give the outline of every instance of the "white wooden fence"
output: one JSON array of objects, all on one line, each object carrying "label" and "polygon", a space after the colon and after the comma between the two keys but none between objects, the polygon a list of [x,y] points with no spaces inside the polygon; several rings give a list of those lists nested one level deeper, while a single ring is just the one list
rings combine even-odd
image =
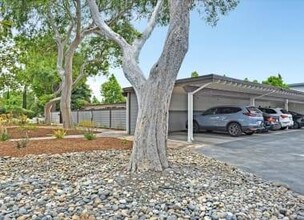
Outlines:
[{"label": "white wooden fence", "polygon": [[[126,109],[103,109],[102,110],[98,110],[76,111],[72,111],[72,119],[74,124],[78,124],[82,121],[92,121],[98,127],[105,128],[109,128],[125,130],[126,128]],[[51,122],[57,124],[61,123],[60,122],[60,112],[52,112],[51,115]]]}]

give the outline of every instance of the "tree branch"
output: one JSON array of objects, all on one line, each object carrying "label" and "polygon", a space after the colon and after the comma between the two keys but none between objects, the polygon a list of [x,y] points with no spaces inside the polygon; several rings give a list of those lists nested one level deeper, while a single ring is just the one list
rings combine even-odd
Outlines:
[{"label": "tree branch", "polygon": [[70,38],[74,27],[74,22],[75,21],[71,20],[67,33],[65,38],[63,42],[65,43],[63,44],[66,44]]},{"label": "tree branch", "polygon": [[81,4],[80,0],[77,0],[76,3],[76,7],[75,5],[76,9],[76,38],[80,38],[81,36]]},{"label": "tree branch", "polygon": [[158,1],[153,11],[149,20],[146,28],[142,33],[141,37],[135,40],[132,45],[134,48],[136,52],[136,59],[138,59],[139,54],[143,46],[147,40],[151,35],[151,34],[155,27],[157,23],[157,19],[162,6],[163,0],[158,0]]},{"label": "tree branch", "polygon": [[[172,80],[172,76],[171,78],[170,75],[175,74],[174,78],[175,80],[178,73],[184,57],[188,50],[189,35],[190,13],[190,8],[192,0],[170,0],[170,23],[162,53],[157,62],[153,66],[150,72],[149,79],[157,78],[159,73],[165,73],[163,80]],[[168,76],[168,78],[165,77]]]},{"label": "tree branch", "polygon": [[74,81],[72,85],[73,88],[86,74],[85,73],[85,68],[88,64],[90,62],[86,62],[82,64],[80,68],[80,73],[76,79]]},{"label": "tree branch", "polygon": [[76,35],[74,39],[66,51],[65,56],[65,57],[69,56],[70,57],[74,53],[78,46],[81,42],[82,38],[81,25],[81,2],[82,1],[78,0],[74,4],[76,8],[76,16],[75,21],[76,19]]},{"label": "tree branch", "polygon": [[87,0],[89,6],[91,11],[92,17],[95,23],[99,28],[102,31],[103,35],[110,39],[114,41],[123,49],[130,46],[124,38],[120,35],[114,31],[105,23],[104,19],[100,16],[98,7],[95,1],[96,0]]},{"label": "tree branch", "polygon": [[60,32],[59,34],[58,28],[55,24],[55,21],[53,16],[49,8],[47,11],[47,16],[51,27],[55,33],[56,40],[56,42],[59,38],[61,42],[62,39],[61,38]]},{"label": "tree branch", "polygon": [[60,94],[63,88],[63,83],[61,82],[58,89],[57,88],[57,92],[56,90],[53,94],[55,97]]},{"label": "tree branch", "polygon": [[[47,12],[48,19],[51,27],[55,33],[55,39],[57,46],[57,54],[58,52],[57,59],[57,63],[56,65],[57,71],[61,79],[62,81],[64,77],[63,58],[64,60],[64,49],[66,42],[66,40],[63,40],[58,30],[58,27],[56,26],[54,18],[52,14],[51,13],[50,8]],[[61,91],[58,92],[58,93],[59,94]]]}]

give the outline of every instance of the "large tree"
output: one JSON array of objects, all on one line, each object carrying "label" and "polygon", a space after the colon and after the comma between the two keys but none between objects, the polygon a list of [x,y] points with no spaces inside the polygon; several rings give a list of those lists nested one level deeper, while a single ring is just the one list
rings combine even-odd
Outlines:
[{"label": "large tree", "polygon": [[[132,42],[126,40],[107,25],[105,21],[106,18],[104,13],[95,0],[87,0],[95,23],[99,27],[101,34],[116,42],[122,50],[122,66],[124,74],[133,87],[137,96],[138,106],[138,111],[137,122],[134,137],[133,149],[129,165],[129,171],[146,170],[154,170],[161,171],[169,166],[167,158],[168,111],[172,92],[176,78],[184,58],[188,50],[190,15],[190,9],[195,6],[200,7],[204,7],[204,11],[208,14],[208,21],[215,22],[218,17],[218,13],[224,14],[231,9],[235,7],[237,2],[233,0],[203,1],[183,0],[165,0],[152,1],[148,7],[153,9],[146,28],[137,39]],[[147,78],[137,62],[142,48],[150,36],[158,21],[161,13],[162,15],[169,10],[169,25],[167,35],[162,52],[159,58],[150,70],[150,73]],[[125,3],[130,1],[122,1]]]},{"label": "large tree", "polygon": [[[115,58],[121,54],[115,51],[116,45],[109,41],[102,38],[98,38],[99,43],[98,47],[90,46],[91,53],[87,53],[83,58],[82,64],[77,71],[73,68],[74,56],[83,42],[91,43],[94,41],[85,41],[86,37],[94,33],[97,29],[94,24],[90,22],[90,15],[88,9],[84,7],[86,1],[76,0],[31,0],[27,1],[11,0],[3,0],[3,17],[7,20],[13,20],[15,25],[14,27],[18,32],[18,34],[23,34],[29,37],[33,37],[38,33],[51,32],[57,47],[57,60],[56,67],[57,73],[60,79],[60,85],[57,90],[51,95],[52,99],[47,102],[45,106],[45,115],[47,121],[50,110],[55,103],[60,101],[60,107],[62,114],[64,127],[68,128],[72,126],[71,109],[71,96],[73,86],[77,86],[77,82],[87,73],[101,73],[103,69],[107,70],[112,61],[114,55],[114,64]],[[112,13],[107,13],[107,24],[127,39],[132,39],[132,37],[137,35],[121,18],[120,14]],[[91,67],[98,64],[99,68],[96,72],[96,68]],[[114,4],[113,7],[119,6],[119,4]],[[75,75],[79,76],[75,80]]]},{"label": "large tree", "polygon": [[101,89],[100,90],[102,98],[103,96],[102,103],[106,104],[110,104],[119,103],[125,102],[125,99],[122,93],[122,89],[118,82],[116,78],[112,73],[111,75],[107,81],[101,85]]}]

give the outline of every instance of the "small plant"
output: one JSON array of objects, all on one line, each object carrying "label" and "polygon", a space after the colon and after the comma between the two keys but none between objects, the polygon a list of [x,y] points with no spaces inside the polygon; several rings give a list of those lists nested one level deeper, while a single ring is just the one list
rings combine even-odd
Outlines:
[{"label": "small plant", "polygon": [[63,139],[65,137],[66,133],[67,132],[63,129],[58,129],[53,131],[53,136],[57,139]]},{"label": "small plant", "polygon": [[18,120],[20,125],[24,125],[28,124],[28,117],[26,115],[22,114],[18,117]]},{"label": "small plant", "polygon": [[95,132],[95,127],[96,127],[94,122],[90,121],[81,121],[78,126],[81,127],[85,128],[85,132],[84,135],[85,139],[89,140],[93,140],[96,139],[96,135],[94,134]]},{"label": "small plant", "polygon": [[29,139],[27,134],[26,133],[26,137],[25,137],[20,140],[16,142],[16,148],[19,149],[27,147],[28,143],[29,143]]},{"label": "small plant", "polygon": [[93,140],[96,139],[96,135],[94,133],[90,132],[85,132],[84,135],[85,139],[89,140]]},{"label": "small plant", "polygon": [[129,141],[127,139],[123,138],[121,140],[122,145],[127,145]]},{"label": "small plant", "polygon": [[0,129],[0,141],[5,141],[10,139],[10,137],[6,128],[2,127]]},{"label": "small plant", "polygon": [[6,114],[1,114],[0,117],[0,124],[3,125],[9,125],[13,124],[13,115],[12,113],[8,113]]},{"label": "small plant", "polygon": [[37,128],[38,127],[34,124],[20,124],[19,129],[23,131],[25,131],[36,130]]}]

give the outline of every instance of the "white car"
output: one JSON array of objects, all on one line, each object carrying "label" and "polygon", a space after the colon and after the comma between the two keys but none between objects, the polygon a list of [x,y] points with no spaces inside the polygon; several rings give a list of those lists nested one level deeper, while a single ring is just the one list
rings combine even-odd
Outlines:
[{"label": "white car", "polygon": [[292,127],[294,123],[292,115],[289,112],[282,108],[258,108],[262,111],[272,116],[277,116],[279,120],[279,124],[280,124],[282,130],[283,130],[289,127]]}]

